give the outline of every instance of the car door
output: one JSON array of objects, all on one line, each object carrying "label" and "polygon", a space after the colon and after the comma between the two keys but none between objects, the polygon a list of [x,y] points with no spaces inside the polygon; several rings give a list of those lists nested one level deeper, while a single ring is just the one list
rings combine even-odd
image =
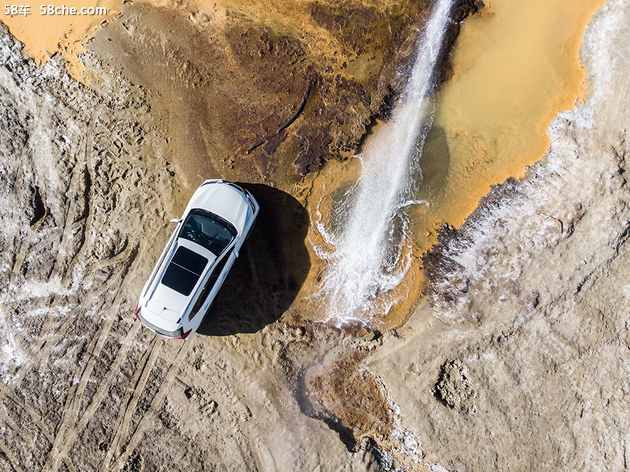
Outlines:
[{"label": "car door", "polygon": [[191,327],[196,330],[209,310],[232,266],[237,257],[237,253],[233,245],[221,259],[215,267],[207,282],[208,287],[211,287],[205,301],[191,321]]}]

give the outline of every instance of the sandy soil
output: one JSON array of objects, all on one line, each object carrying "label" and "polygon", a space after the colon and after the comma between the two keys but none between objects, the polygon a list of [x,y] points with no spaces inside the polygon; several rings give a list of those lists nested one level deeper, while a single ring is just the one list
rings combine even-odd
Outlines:
[{"label": "sandy soil", "polygon": [[[240,331],[259,331],[254,335],[217,337],[198,335],[193,342],[166,342],[140,326],[131,315],[137,294],[161,248],[154,241],[166,239],[174,198],[173,177],[163,154],[168,143],[157,127],[141,89],[119,79],[102,83],[98,93],[82,87],[69,77],[59,61],[51,61],[41,69],[22,58],[20,47],[3,31],[2,103],[4,112],[2,147],[3,205],[10,210],[2,215],[2,308],[3,322],[0,461],[2,470],[172,470],[172,463],[183,469],[243,470],[305,467],[311,469],[320,463],[336,470],[364,463],[361,456],[352,456],[325,424],[302,414],[278,357],[285,344],[299,342],[307,333],[279,325],[260,330],[256,312],[209,325],[203,329],[213,334],[227,334],[236,325]],[[247,290],[264,291],[265,282],[250,285]],[[237,287],[225,292],[237,298]],[[270,306],[275,298],[261,295]],[[320,438],[312,448],[310,438]],[[137,238],[139,227],[146,236]],[[316,451],[328,451],[324,458]]]},{"label": "sandy soil", "polygon": [[[265,185],[251,186],[257,197],[275,204],[239,261],[220,307],[191,342],[166,342],[141,327],[131,315],[139,291],[169,232],[168,219],[175,216],[197,176],[176,166],[172,130],[186,129],[193,121],[176,126],[177,111],[165,104],[181,91],[164,96],[173,77],[156,75],[151,88],[129,69],[117,71],[104,64],[109,49],[95,46],[124,32],[105,28],[85,61],[101,79],[89,90],[71,79],[59,59],[37,68],[3,27],[0,39],[1,175],[0,300],[3,333],[0,346],[0,470],[371,470],[405,468],[412,470],[627,470],[629,420],[628,246],[629,196],[625,180],[629,99],[626,87],[630,9],[622,0],[613,0],[598,14],[588,31],[582,55],[589,71],[589,97],[583,105],[560,116],[550,127],[552,150],[521,180],[498,185],[459,231],[444,230],[443,245],[425,259],[434,293],[403,328],[373,339],[348,336],[329,327],[296,321],[299,314],[286,313],[309,266],[303,242],[308,221],[300,199]],[[281,175],[294,164],[288,160],[273,174],[265,161],[236,166],[232,178],[245,180],[252,175]],[[147,15],[155,22],[168,21],[168,12],[141,6],[128,15],[127,27],[142,28],[133,15]],[[291,97],[275,106],[290,114],[305,92],[298,86],[273,97]],[[158,61],[161,41],[140,30],[155,55],[146,59]],[[273,229],[295,220],[299,238]],[[195,77],[196,64],[183,62],[173,70]],[[290,266],[282,261],[297,255],[301,262]],[[261,133],[242,134],[242,145]],[[272,264],[281,268],[271,277],[267,268]],[[217,71],[211,80],[224,80]]]}]

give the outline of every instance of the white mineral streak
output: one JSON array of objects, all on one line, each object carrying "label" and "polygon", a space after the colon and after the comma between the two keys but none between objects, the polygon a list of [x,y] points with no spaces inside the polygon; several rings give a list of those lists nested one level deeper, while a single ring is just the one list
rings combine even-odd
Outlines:
[{"label": "white mineral streak", "polygon": [[322,292],[329,301],[330,321],[340,323],[354,319],[368,321],[375,316],[386,314],[396,300],[382,296],[398,286],[409,269],[411,263],[407,219],[401,210],[410,205],[427,202],[410,200],[410,191],[414,183],[412,178],[428,132],[431,126],[434,109],[432,94],[435,87],[434,70],[442,47],[443,37],[449,21],[452,0],[439,0],[426,26],[417,50],[417,56],[401,101],[395,109],[391,120],[376,129],[375,134],[369,138],[361,155],[362,171],[359,181],[338,204],[338,211],[333,213],[333,224],[338,230],[330,230],[320,224],[319,229],[327,242],[336,249],[332,254],[322,254],[329,262],[329,268],[322,281]]}]

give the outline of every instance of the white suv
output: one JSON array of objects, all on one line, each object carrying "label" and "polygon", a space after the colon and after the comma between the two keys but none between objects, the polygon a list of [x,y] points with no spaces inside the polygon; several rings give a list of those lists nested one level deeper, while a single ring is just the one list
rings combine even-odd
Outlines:
[{"label": "white suv", "polygon": [[251,230],[259,211],[259,205],[250,193],[233,183],[222,180],[206,180],[195,192],[187,206],[181,219],[170,220],[178,225],[167,244],[143,289],[134,315],[149,329],[167,338],[189,339],[198,328],[210,307],[240,251],[241,247]]}]

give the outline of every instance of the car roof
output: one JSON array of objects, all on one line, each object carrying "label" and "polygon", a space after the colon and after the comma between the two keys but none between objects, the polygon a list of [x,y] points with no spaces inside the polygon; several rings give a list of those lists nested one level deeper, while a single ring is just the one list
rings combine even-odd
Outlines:
[{"label": "car roof", "polygon": [[[154,282],[154,286],[146,303],[146,307],[150,313],[171,323],[178,323],[192,299],[201,280],[217,257],[212,252],[197,244],[184,238],[178,237],[169,257],[165,259],[162,267]],[[174,280],[179,277],[185,280]]]}]

